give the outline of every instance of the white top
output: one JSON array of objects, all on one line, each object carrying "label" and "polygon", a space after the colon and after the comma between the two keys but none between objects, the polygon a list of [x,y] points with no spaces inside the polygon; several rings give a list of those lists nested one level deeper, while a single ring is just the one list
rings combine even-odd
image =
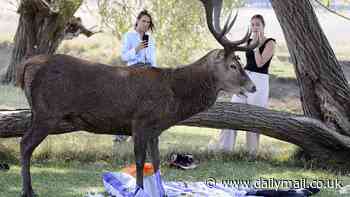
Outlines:
[{"label": "white top", "polygon": [[142,40],[140,35],[137,31],[133,30],[124,34],[122,41],[122,46],[121,57],[123,61],[126,61],[128,66],[133,65],[139,63],[148,63],[152,65],[150,66],[157,67],[156,62],[156,57],[155,42],[153,38],[153,37],[146,32],[147,35],[149,35],[148,47],[145,48],[136,53],[135,49],[139,44]]}]

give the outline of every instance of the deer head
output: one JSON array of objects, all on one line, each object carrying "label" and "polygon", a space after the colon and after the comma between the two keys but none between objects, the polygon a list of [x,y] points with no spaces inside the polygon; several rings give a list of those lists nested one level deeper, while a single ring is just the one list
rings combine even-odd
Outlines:
[{"label": "deer head", "polygon": [[238,56],[235,55],[235,51],[246,51],[254,49],[258,45],[258,41],[247,46],[239,46],[242,44],[247,42],[251,34],[251,30],[249,28],[246,34],[241,40],[235,41],[230,41],[226,36],[232,27],[237,17],[237,12],[235,16],[231,21],[232,11],[227,20],[222,30],[220,24],[220,17],[222,5],[222,0],[201,0],[205,8],[207,23],[209,29],[211,33],[215,38],[223,47],[224,49],[215,50],[209,53],[207,61],[208,61],[208,66],[218,79],[221,86],[220,88],[226,92],[237,93],[242,91],[255,92],[256,90],[254,83],[250,79],[246,73],[243,69]]}]

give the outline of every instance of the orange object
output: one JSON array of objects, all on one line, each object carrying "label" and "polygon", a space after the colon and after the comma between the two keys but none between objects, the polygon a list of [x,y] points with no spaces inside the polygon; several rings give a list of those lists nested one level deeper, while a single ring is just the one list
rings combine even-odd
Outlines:
[{"label": "orange object", "polygon": [[[132,164],[122,169],[121,171],[125,173],[129,174],[134,177],[136,177],[136,165],[134,164]],[[145,163],[144,166],[144,171],[143,169],[144,176],[150,176],[154,174],[154,169],[152,164],[150,163]]]}]

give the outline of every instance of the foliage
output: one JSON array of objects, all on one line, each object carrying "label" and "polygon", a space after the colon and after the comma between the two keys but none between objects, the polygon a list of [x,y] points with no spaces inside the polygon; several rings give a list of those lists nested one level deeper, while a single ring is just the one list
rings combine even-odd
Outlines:
[{"label": "foliage", "polygon": [[99,14],[101,15],[102,19],[102,25],[112,30],[113,34],[116,35],[119,40],[121,40],[122,34],[123,32],[127,32],[130,27],[132,23],[132,18],[137,16],[134,16],[135,13],[137,8],[135,8],[136,1],[116,0],[98,0]]},{"label": "foliage", "polygon": [[314,3],[314,6],[319,6],[325,8],[325,10],[326,10],[341,17],[345,19],[350,20],[350,17],[347,16],[340,12],[347,7],[347,9],[350,5],[350,0],[342,0],[341,3],[342,3],[340,9],[338,7],[332,8],[331,7],[332,1],[330,0],[321,0],[323,1],[317,0],[315,0],[311,3]]},{"label": "foliage", "polygon": [[[219,180],[229,179],[254,180],[264,179],[287,180],[295,180],[306,179],[310,181],[314,179],[323,180],[340,180],[345,185],[350,184],[350,177],[345,172],[316,169],[312,166],[303,166],[304,162],[290,159],[291,155],[295,147],[289,144],[270,138],[262,137],[261,152],[256,160],[249,159],[247,153],[241,150],[244,148],[245,136],[239,133],[238,138],[239,151],[235,153],[209,153],[200,149],[206,147],[209,140],[217,136],[217,130],[213,129],[189,127],[173,127],[161,135],[160,143],[161,155],[161,170],[165,181],[204,181],[209,177],[213,177]],[[36,191],[40,196],[55,197],[86,196],[86,192],[104,192],[103,184],[101,180],[102,173],[109,171],[115,172],[127,165],[134,162],[132,143],[127,142],[112,145],[113,136],[88,134],[83,132],[52,136],[49,136],[34,153],[31,169],[33,181],[36,186]],[[0,183],[1,187],[0,195],[5,197],[18,196],[21,190],[21,180],[20,165],[18,161],[12,161],[9,157],[11,169],[7,172],[0,172]],[[166,162],[171,151],[192,153],[196,159],[200,160],[199,167],[193,170],[185,171],[169,167]],[[342,195],[337,188],[322,188],[318,197],[336,197],[349,195],[349,193]],[[18,144],[20,139],[5,139],[4,145],[10,151],[15,147],[17,154],[15,158],[19,158],[18,154],[19,150]]]},{"label": "foliage", "polygon": [[173,1],[159,0],[154,2],[152,10],[154,11],[157,22],[157,32],[155,35],[155,39],[156,39],[163,57],[166,58],[163,62],[167,63],[174,62],[177,64],[181,62],[187,62],[194,51],[194,50],[203,48],[208,43],[205,39],[206,31],[206,24],[203,12],[202,12],[200,3],[196,1]]},{"label": "foliage", "polygon": [[63,18],[64,19],[68,20],[77,10],[81,5],[83,1],[84,0],[56,0],[55,2],[59,8],[59,10],[61,11],[60,15],[61,14]]},{"label": "foliage", "polygon": [[[160,0],[146,1],[142,3],[136,0],[132,1],[120,0],[99,0],[98,3],[100,15],[102,16],[102,22],[105,27],[111,28],[113,32],[119,40],[122,39],[122,34],[131,29],[134,25],[136,16],[141,9],[145,8],[149,10],[154,18],[155,28],[154,36],[156,41],[157,47],[158,61],[169,66],[175,66],[172,64],[188,63],[191,59],[192,56],[209,45],[210,49],[210,43],[207,39],[210,34],[207,29],[205,16],[203,7],[199,1]],[[240,0],[228,0],[224,2],[223,15],[226,15],[233,7],[242,6],[244,1]],[[213,41],[212,37],[209,41]]]},{"label": "foliage", "polygon": [[[322,0],[322,2],[325,6],[330,7],[331,3],[332,0]],[[344,4],[349,4],[350,2],[350,0],[342,0],[340,1]]]},{"label": "foliage", "polygon": [[60,11],[58,16],[59,18],[59,20],[57,21],[59,24],[55,30],[56,31],[51,32],[50,38],[53,39],[54,39],[56,33],[60,33],[60,30],[65,27],[65,26],[67,23],[82,4],[83,0],[57,0],[52,2],[51,6],[54,7],[58,8],[59,12]]}]

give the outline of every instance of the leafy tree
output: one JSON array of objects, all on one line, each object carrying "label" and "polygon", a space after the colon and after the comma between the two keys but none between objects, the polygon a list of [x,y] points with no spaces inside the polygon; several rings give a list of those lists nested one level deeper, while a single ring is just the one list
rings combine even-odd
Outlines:
[{"label": "leafy tree", "polygon": [[[99,0],[98,2],[100,13],[103,19],[103,24],[111,29],[118,39],[122,39],[122,34],[126,32],[132,28],[134,24],[136,16],[141,9],[144,8],[148,9],[152,14],[155,23],[156,29],[154,33],[158,50],[158,54],[159,62],[168,66],[174,66],[180,64],[189,63],[191,57],[196,55],[198,51],[205,50],[212,47],[212,39],[206,25],[204,11],[200,2],[196,1],[164,0],[140,1],[108,0]],[[245,1],[239,0],[227,0],[224,5],[224,9],[223,13],[227,15],[232,9],[234,7],[242,6]]]},{"label": "leafy tree", "polygon": [[17,30],[14,39],[14,48],[12,52],[10,63],[5,76],[2,82],[7,83],[11,83],[15,81],[15,66],[28,57],[38,54],[53,54],[56,50],[63,39],[67,37],[77,36],[80,32],[90,37],[93,33],[85,28],[81,23],[81,19],[73,16],[82,3],[82,0],[21,0],[17,11],[20,15]]}]

